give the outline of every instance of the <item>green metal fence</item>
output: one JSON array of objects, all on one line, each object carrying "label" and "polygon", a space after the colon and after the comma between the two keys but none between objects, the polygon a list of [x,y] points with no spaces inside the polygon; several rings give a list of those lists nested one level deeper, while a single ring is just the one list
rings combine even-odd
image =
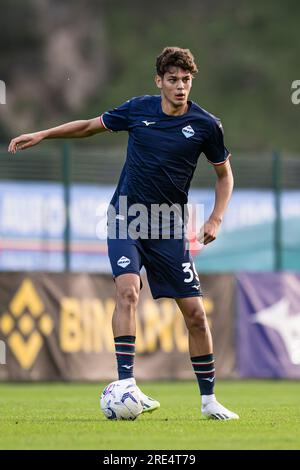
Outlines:
[{"label": "green metal fence", "polygon": [[[6,148],[0,147],[1,180],[20,181],[44,181],[61,182],[64,187],[65,218],[64,247],[65,271],[70,270],[70,188],[73,183],[88,183],[113,185],[117,183],[120,172],[125,159],[125,149],[100,150],[102,148],[86,148],[80,145],[75,145],[69,141],[60,142],[52,147],[44,145],[12,155],[7,152]],[[297,156],[289,155],[283,155],[277,151],[266,153],[248,153],[235,151],[231,160],[235,180],[235,188],[260,189],[273,189],[275,197],[274,249],[275,255],[274,270],[282,270],[282,230],[281,193],[283,189],[300,189],[300,161]],[[215,181],[215,175],[210,164],[209,166],[203,157],[199,163],[192,184],[193,188],[213,188]]]}]

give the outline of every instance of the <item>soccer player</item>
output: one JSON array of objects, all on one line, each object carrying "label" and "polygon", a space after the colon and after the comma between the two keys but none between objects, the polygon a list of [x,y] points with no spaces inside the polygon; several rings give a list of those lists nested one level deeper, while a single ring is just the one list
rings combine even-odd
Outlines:
[{"label": "soccer player", "polygon": [[[10,142],[9,151],[14,153],[19,149],[23,150],[37,144],[44,139],[63,138],[81,138],[107,131],[127,131],[129,136],[126,160],[111,205],[114,210],[109,217],[108,251],[116,288],[116,303],[112,324],[118,368],[119,380],[127,380],[135,383],[134,375],[135,337],[136,333],[135,318],[141,285],[140,268],[145,267],[153,298],[169,297],[174,298],[183,315],[188,330],[190,358],[198,381],[202,402],[201,412],[205,417],[220,420],[239,419],[238,415],[227,409],[218,402],[214,394],[215,372],[212,339],[205,312],[199,280],[186,241],[185,232],[181,238],[174,236],[174,228],[179,224],[172,219],[170,237],[165,237],[162,231],[164,222],[158,221],[158,237],[150,237],[153,226],[149,226],[140,237],[131,236],[129,226],[133,219],[121,211],[120,197],[127,197],[128,208],[138,203],[150,211],[154,205],[182,208],[187,203],[189,189],[199,156],[203,152],[215,170],[217,178],[214,209],[202,229],[204,246],[215,240],[233,189],[233,179],[229,158],[230,154],[224,145],[221,121],[188,99],[194,78],[198,70],[190,50],[176,47],[166,47],[157,58],[155,82],[161,95],[136,97],[94,119],[70,122],[50,129],[19,136]],[[159,402],[143,394],[144,411],[153,411],[160,406]],[[120,227],[125,219],[125,229],[120,236]],[[110,227],[115,227],[118,233],[114,236]],[[185,227],[186,219],[179,219],[181,225]]]}]

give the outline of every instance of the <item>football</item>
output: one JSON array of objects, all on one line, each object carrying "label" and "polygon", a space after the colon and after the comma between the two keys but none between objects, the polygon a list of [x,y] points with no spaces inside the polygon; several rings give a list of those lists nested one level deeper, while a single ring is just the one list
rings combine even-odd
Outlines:
[{"label": "football", "polygon": [[135,384],[130,383],[126,380],[120,380],[111,383],[104,389],[100,397],[100,406],[102,411],[106,417],[111,420],[135,420],[141,413],[143,409],[139,391]]}]

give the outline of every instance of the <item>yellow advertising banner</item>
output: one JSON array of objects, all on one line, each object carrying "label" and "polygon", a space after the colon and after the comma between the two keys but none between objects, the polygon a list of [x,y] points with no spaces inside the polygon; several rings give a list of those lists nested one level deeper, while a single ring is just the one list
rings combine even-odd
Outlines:
[{"label": "yellow advertising banner", "polygon": [[[115,285],[110,275],[93,274],[61,273],[0,273],[0,332],[1,350],[5,349],[5,363],[1,363],[0,372],[0,380],[112,380],[117,378],[111,322],[115,304]],[[153,300],[145,277],[140,295],[137,319],[136,361],[135,370],[137,379],[190,379],[194,377],[189,357],[187,330],[181,313],[173,299]],[[204,295],[204,303],[214,339],[217,373],[218,377],[233,377],[235,372],[234,323],[234,276],[226,274],[200,276]]]}]

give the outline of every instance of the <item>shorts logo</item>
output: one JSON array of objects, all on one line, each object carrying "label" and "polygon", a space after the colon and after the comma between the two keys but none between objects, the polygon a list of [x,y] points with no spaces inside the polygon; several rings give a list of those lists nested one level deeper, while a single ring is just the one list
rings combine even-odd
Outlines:
[{"label": "shorts logo", "polygon": [[127,257],[123,256],[117,261],[117,265],[123,268],[125,268],[129,265],[131,261]]},{"label": "shorts logo", "polygon": [[182,129],[182,133],[184,134],[186,138],[188,138],[192,137],[195,133],[195,132],[191,126],[189,125],[187,126]]}]

